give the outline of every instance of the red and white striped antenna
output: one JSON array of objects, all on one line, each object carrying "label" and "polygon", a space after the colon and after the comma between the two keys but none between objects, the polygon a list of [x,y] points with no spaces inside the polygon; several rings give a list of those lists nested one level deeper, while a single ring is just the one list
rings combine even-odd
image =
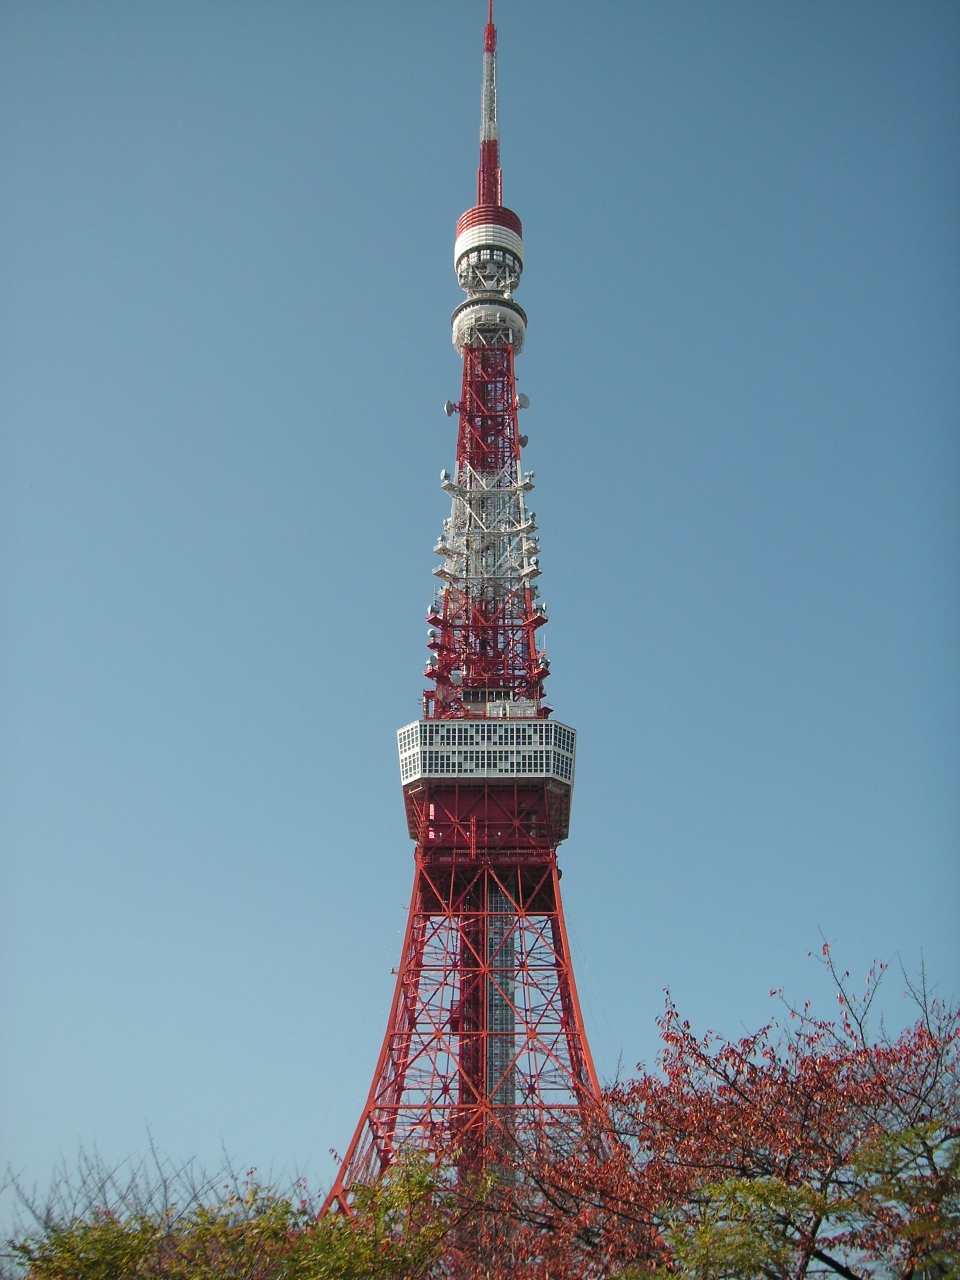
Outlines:
[{"label": "red and white striped antenna", "polygon": [[477,203],[481,205],[501,205],[501,173],[499,165],[499,148],[497,114],[496,75],[496,29],[493,22],[493,0],[488,0],[488,17],[484,32],[483,72],[481,97],[480,162],[478,174]]}]

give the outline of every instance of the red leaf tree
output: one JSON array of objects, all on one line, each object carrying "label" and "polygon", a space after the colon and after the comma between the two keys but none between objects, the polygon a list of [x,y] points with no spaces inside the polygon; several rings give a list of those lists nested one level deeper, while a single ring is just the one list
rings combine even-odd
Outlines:
[{"label": "red leaf tree", "polygon": [[924,986],[910,989],[920,1005],[917,1021],[898,1035],[869,1038],[866,1021],[876,984],[869,980],[865,998],[853,998],[824,948],[825,961],[836,983],[842,1011],[836,1022],[815,1019],[806,1006],[738,1041],[695,1035],[669,999],[661,1023],[660,1071],[619,1083],[606,1091],[591,1140],[565,1152],[548,1152],[519,1170],[515,1187],[501,1192],[501,1214],[512,1221],[510,1266],[502,1274],[575,1278],[665,1272],[710,1280],[837,1275],[852,1279],[960,1277],[960,1022],[957,1011],[930,997]]}]

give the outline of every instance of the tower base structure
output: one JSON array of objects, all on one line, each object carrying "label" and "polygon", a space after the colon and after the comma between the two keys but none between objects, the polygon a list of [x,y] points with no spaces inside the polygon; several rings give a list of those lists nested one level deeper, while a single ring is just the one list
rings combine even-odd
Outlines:
[{"label": "tower base structure", "polygon": [[411,800],[421,818],[413,891],[388,1026],[367,1101],[329,1199],[348,1211],[351,1186],[372,1183],[404,1152],[417,1152],[468,1177],[494,1167],[502,1171],[517,1167],[542,1143],[569,1133],[600,1092],[582,1026],[561,902],[556,850],[549,842],[554,797],[548,784],[515,783],[511,785],[424,786]]}]

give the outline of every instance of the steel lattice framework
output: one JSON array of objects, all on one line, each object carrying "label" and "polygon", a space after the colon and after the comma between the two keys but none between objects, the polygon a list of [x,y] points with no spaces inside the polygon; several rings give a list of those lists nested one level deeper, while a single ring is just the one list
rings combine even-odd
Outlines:
[{"label": "steel lattice framework", "polygon": [[445,408],[459,417],[455,472],[440,475],[452,506],[438,543],[437,592],[427,616],[429,657],[421,718],[397,732],[408,833],[416,841],[414,885],[392,1008],[367,1102],[326,1204],[349,1211],[351,1187],[373,1181],[405,1150],[427,1153],[464,1174],[495,1168],[508,1177],[529,1146],[562,1134],[567,1141],[598,1092],[576,993],[560,896],[556,846],[567,836],[575,759],[575,731],[553,719],[543,696],[550,665],[536,638],[547,617],[535,580],[540,574],[536,519],[527,504],[534,473],[522,470],[518,411],[528,403],[516,390],[514,360],[525,339],[526,315],[512,298],[523,269],[522,227],[517,215],[502,205],[496,103],[496,37],[490,0],[484,39],[478,202],[458,220],[454,264],[467,299],[453,312],[453,340],[464,361],[460,401]]}]

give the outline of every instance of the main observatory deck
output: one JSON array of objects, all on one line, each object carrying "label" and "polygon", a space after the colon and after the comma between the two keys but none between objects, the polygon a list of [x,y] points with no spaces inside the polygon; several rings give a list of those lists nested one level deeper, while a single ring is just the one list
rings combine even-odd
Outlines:
[{"label": "main observatory deck", "polygon": [[576,732],[568,726],[551,720],[485,719],[418,720],[402,728],[397,733],[402,785],[406,785],[419,779],[456,777],[481,779],[532,778],[554,778],[569,785],[574,783]]}]

